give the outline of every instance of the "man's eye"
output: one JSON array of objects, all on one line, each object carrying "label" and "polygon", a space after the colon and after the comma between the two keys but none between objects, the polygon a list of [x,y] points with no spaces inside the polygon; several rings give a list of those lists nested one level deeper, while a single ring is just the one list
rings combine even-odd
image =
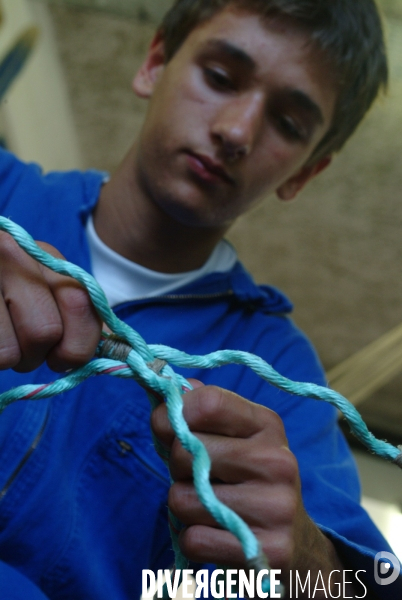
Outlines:
[{"label": "man's eye", "polygon": [[234,90],[235,88],[234,82],[232,80],[225,71],[222,71],[218,69],[209,68],[205,68],[204,73],[207,80],[214,88],[222,90]]},{"label": "man's eye", "polygon": [[292,139],[297,140],[303,140],[305,136],[304,137],[304,133],[291,117],[287,115],[279,115],[278,120],[279,125],[281,130],[283,131],[286,136]]}]

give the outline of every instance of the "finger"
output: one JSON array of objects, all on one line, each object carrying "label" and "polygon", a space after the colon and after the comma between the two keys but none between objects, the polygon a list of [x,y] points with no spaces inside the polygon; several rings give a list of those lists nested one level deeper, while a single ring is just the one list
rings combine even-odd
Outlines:
[{"label": "finger", "polygon": [[243,551],[240,543],[234,535],[224,530],[202,525],[194,525],[182,530],[179,536],[179,545],[184,555],[191,561],[203,563],[214,563],[241,568],[244,564],[245,560]]},{"label": "finger", "polygon": [[[267,442],[271,445],[279,445],[286,444],[286,437],[282,421],[277,414],[263,406],[250,402],[234,393],[214,386],[203,386],[187,393],[183,398],[184,405],[183,414],[186,421],[192,431],[196,432],[213,433],[231,437],[247,438],[256,434],[265,429],[267,433]],[[165,406],[156,408],[152,417],[152,426],[157,437],[168,447],[173,443],[174,433],[169,422]]]},{"label": "finger", "polygon": [[17,338],[5,303],[2,297],[0,295],[0,333],[1,331],[0,340],[0,370],[3,370],[15,367],[21,361],[21,353]]},{"label": "finger", "polygon": [[220,434],[232,437],[240,437],[247,438],[260,430],[260,423],[256,421],[255,405],[234,393],[214,386],[205,386],[188,393],[184,398],[184,416],[189,426],[192,431]]},{"label": "finger", "polygon": [[[245,557],[240,543],[234,535],[227,531],[201,525],[195,525],[184,529],[179,535],[179,544],[183,553],[189,560],[200,563],[213,563],[235,568],[245,568]],[[273,532],[261,532],[256,528],[253,532],[257,535],[268,558],[271,568],[281,568],[288,563],[292,552],[292,545],[291,533],[287,527]]]},{"label": "finger", "polygon": [[[86,291],[79,283],[72,278],[60,275],[42,266],[42,272],[56,302],[62,323],[63,329],[61,338],[48,354],[47,361],[49,367],[56,371],[62,372],[71,368],[75,368],[87,363],[94,355],[101,336],[102,323]],[[61,254],[47,244],[41,243],[42,248],[58,258],[63,258]]]},{"label": "finger", "polygon": [[49,353],[47,357],[48,366],[52,369],[60,372],[83,365],[90,361],[94,356],[101,337],[101,322],[91,304],[88,295],[80,288],[72,288],[70,283],[63,285],[60,281],[54,293],[63,324],[63,335],[60,341]]},{"label": "finger", "polygon": [[[167,406],[163,401],[162,397],[157,395],[161,400],[160,405],[152,411],[150,424],[154,434],[163,445],[169,449],[175,438],[175,433],[170,422],[167,411]],[[198,380],[194,379],[188,379],[190,385],[195,389],[202,387],[204,387],[204,384]],[[190,387],[185,389],[185,396],[192,391]],[[156,395],[151,389],[150,392]]]},{"label": "finger", "polygon": [[[298,506],[298,496],[294,493],[284,484],[268,487],[257,482],[255,484],[241,484],[236,486],[221,484],[214,484],[213,489],[216,496],[221,502],[233,510],[251,527],[263,529],[268,531],[279,528],[293,522]],[[180,521],[187,526],[202,525],[213,527],[221,527],[198,499],[194,486],[189,483],[179,482],[173,484],[169,491],[168,502],[169,508]]]},{"label": "finger", "polygon": [[11,280],[8,276],[3,283],[3,295],[20,349],[21,355],[20,361],[13,368],[19,372],[26,372],[37,368],[45,359],[50,349],[58,342],[62,335],[62,322],[54,298],[40,272],[37,263],[30,260],[25,263],[20,263],[17,271]]},{"label": "finger", "polygon": [[[211,461],[210,479],[229,484],[257,481],[262,481],[268,483],[279,483],[296,484],[298,480],[298,467],[296,459],[286,446],[272,447],[266,443],[265,436],[259,435],[245,440],[241,438],[232,438],[210,434],[197,434],[197,438],[204,444]],[[193,459],[191,454],[185,450],[176,437],[171,447],[169,462],[170,473],[174,481],[192,480]]]},{"label": "finger", "polygon": [[[191,391],[191,386],[194,388],[200,387],[204,385],[203,383],[195,379],[188,379],[189,386],[183,385],[182,390],[185,393]],[[147,393],[152,395],[158,400],[159,404],[164,404],[164,397],[160,394],[156,393],[153,389],[146,386],[142,386]],[[167,424],[174,437],[174,432],[170,425],[168,417],[165,423]],[[163,444],[167,448],[170,446]],[[151,421],[151,427],[152,425],[152,419]],[[105,329],[105,326],[102,328]]]},{"label": "finger", "polygon": [[[203,387],[205,387],[205,384],[198,380],[197,379],[189,378],[188,381],[191,385],[193,389],[197,389]],[[188,390],[191,391],[191,389]]]}]

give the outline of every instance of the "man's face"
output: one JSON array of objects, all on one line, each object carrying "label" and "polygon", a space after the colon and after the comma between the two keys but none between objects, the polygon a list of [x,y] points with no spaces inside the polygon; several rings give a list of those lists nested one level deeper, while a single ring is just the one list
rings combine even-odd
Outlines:
[{"label": "man's face", "polygon": [[192,31],[168,64],[163,65],[163,43],[156,41],[133,86],[138,95],[150,98],[149,107],[139,143],[138,151],[140,180],[147,194],[164,212],[185,225],[224,229],[265,194],[275,191],[284,199],[293,197],[316,170],[305,166],[309,157],[330,126],[336,99],[335,87],[322,56],[309,42],[308,36],[290,23],[282,21],[263,21],[258,15],[239,10],[229,6]]}]

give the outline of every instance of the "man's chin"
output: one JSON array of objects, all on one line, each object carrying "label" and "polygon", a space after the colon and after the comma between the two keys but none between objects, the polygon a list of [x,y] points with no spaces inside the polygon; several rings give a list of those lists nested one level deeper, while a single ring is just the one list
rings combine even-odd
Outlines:
[{"label": "man's chin", "polygon": [[208,218],[204,215],[199,212],[191,210],[185,210],[181,209],[166,211],[169,217],[178,224],[188,228],[197,229],[215,229],[220,226],[217,226],[214,219]]},{"label": "man's chin", "polygon": [[165,195],[162,199],[160,196],[156,202],[162,212],[176,223],[186,227],[198,229],[220,229],[226,227],[225,220],[213,207],[206,205],[205,200],[201,201],[196,198],[192,203],[189,197],[184,201]]}]

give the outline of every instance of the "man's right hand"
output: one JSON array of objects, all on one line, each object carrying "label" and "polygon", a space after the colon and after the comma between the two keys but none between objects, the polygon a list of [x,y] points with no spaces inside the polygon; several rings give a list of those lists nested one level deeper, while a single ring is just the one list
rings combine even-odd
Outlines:
[{"label": "man's right hand", "polygon": [[[11,368],[19,372],[27,372],[33,370],[46,361],[49,367],[55,371],[61,372],[83,365],[93,357],[100,338],[102,323],[96,312],[86,291],[74,279],[56,274],[34,260],[21,249],[9,234],[0,231],[0,370]],[[64,258],[55,248],[45,243],[38,243],[40,247],[57,258]]]}]

